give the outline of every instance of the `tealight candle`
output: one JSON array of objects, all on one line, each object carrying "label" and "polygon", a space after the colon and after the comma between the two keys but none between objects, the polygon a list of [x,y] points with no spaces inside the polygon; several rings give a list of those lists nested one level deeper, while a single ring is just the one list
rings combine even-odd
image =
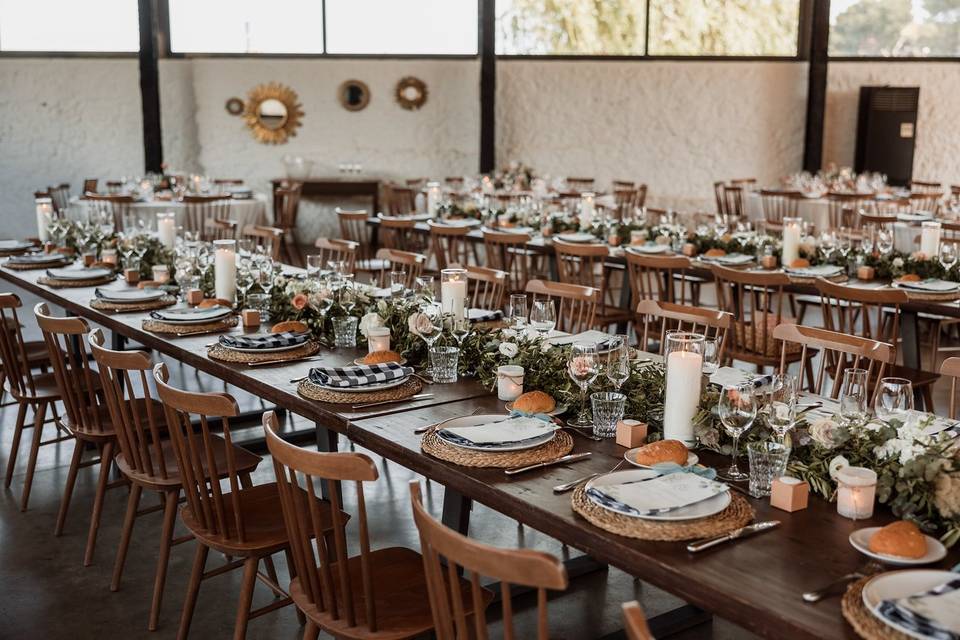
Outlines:
[{"label": "tealight candle", "polygon": [[231,239],[217,240],[213,242],[215,249],[214,273],[215,287],[215,298],[231,301],[235,300],[236,290],[236,241]]},{"label": "tealight candle", "polygon": [[523,388],[524,368],[516,365],[503,365],[498,367],[497,372],[497,379],[498,399],[505,401],[512,401],[518,398],[523,392]]},{"label": "tealight candle", "polygon": [[941,232],[941,223],[936,221],[924,221],[921,227],[921,244],[920,251],[925,255],[927,259],[935,259],[939,254],[939,248]]},{"label": "tealight candle", "polygon": [[666,337],[665,355],[666,367],[663,430],[664,439],[680,440],[691,449],[696,443],[693,421],[699,407],[704,339],[703,335],[678,331],[668,333]]},{"label": "tealight candle", "polygon": [[43,242],[49,241],[49,226],[53,217],[53,208],[52,199],[47,197],[36,198],[36,217],[38,238]]},{"label": "tealight candle", "polygon": [[391,336],[389,327],[374,327],[367,330],[368,348],[368,353],[373,353],[377,351],[388,351],[390,348],[390,340]]},{"label": "tealight candle", "polygon": [[877,474],[872,470],[861,467],[845,467],[837,472],[838,491],[837,496],[837,511],[839,515],[855,520],[869,518],[873,515],[877,478]]},{"label": "tealight candle", "polygon": [[152,268],[152,272],[153,280],[161,284],[166,283],[169,279],[169,270],[167,265],[154,265]]},{"label": "tealight candle", "polygon": [[114,249],[104,249],[101,254],[101,261],[108,264],[116,265],[118,261],[117,255],[117,251]]},{"label": "tealight candle", "polygon": [[802,222],[800,218],[792,217],[783,217],[783,240],[781,256],[781,263],[786,266],[790,266],[793,262],[799,258],[799,249],[801,237]]},{"label": "tealight candle", "polygon": [[467,294],[467,271],[463,269],[442,269],[441,274],[441,306],[443,314],[452,314],[455,319],[460,320],[464,318]]},{"label": "tealight candle", "polygon": [[161,212],[156,214],[157,218],[158,239],[163,246],[171,249],[175,246],[176,236],[176,225],[175,214],[172,212]]}]

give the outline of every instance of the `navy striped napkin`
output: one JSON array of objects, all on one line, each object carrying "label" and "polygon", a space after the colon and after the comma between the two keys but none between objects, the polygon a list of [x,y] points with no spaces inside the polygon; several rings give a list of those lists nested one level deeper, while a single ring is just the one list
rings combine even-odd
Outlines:
[{"label": "navy striped napkin", "polygon": [[309,376],[311,382],[327,387],[346,388],[360,387],[372,384],[392,381],[410,376],[413,372],[413,368],[400,365],[396,363],[384,363],[382,364],[353,366],[349,367],[323,367],[311,368]]},{"label": "navy striped napkin", "polygon": [[220,336],[219,343],[223,346],[229,348],[256,349],[271,349],[297,346],[306,343],[310,338],[310,333],[283,332],[258,336]]},{"label": "navy striped napkin", "polygon": [[923,593],[905,598],[882,601],[878,607],[877,612],[880,617],[923,637],[935,640],[960,640],[960,630],[957,626],[959,617],[956,613],[960,600],[960,579],[956,579]]}]

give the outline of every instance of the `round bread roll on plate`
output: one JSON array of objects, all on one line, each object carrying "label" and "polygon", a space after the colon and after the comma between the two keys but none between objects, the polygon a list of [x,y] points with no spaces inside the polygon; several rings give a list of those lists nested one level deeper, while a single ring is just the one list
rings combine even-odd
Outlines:
[{"label": "round bread roll on plate", "polygon": [[947,552],[945,546],[937,539],[922,533],[914,523],[907,521],[897,521],[883,527],[870,527],[857,530],[850,534],[849,539],[852,546],[863,554],[889,565],[901,566],[922,565],[936,562],[944,558]]},{"label": "round bread roll on plate", "polygon": [[354,360],[354,364],[359,366],[364,365],[369,365],[391,363],[402,365],[406,363],[406,359],[396,352],[391,350],[381,350],[370,353],[363,357]]},{"label": "round bread roll on plate", "polygon": [[532,414],[544,414],[552,416],[560,415],[566,410],[566,406],[558,406],[554,398],[545,392],[539,391],[530,391],[522,394],[512,402],[508,402],[504,405],[507,411],[512,411],[514,410]]},{"label": "round bread roll on plate", "polygon": [[686,445],[682,442],[677,440],[661,440],[628,450],[624,455],[625,460],[635,466],[642,468],[652,468],[654,464],[665,463],[673,463],[685,466],[695,465],[699,460],[697,455],[687,449]]}]

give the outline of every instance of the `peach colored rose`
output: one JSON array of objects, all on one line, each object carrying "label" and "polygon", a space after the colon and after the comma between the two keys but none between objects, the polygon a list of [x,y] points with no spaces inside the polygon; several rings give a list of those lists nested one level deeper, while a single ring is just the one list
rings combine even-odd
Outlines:
[{"label": "peach colored rose", "polygon": [[308,298],[304,293],[299,293],[294,295],[291,301],[291,304],[295,309],[300,310],[304,309],[308,303]]}]

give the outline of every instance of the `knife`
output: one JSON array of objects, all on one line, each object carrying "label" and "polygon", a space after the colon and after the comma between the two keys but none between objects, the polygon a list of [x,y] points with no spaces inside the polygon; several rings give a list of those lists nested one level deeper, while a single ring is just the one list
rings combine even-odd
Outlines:
[{"label": "knife", "polygon": [[734,540],[746,537],[772,529],[780,525],[780,521],[775,520],[756,523],[742,527],[722,535],[693,542],[687,545],[687,551],[693,553],[705,550],[725,542]]},{"label": "knife", "polygon": [[355,410],[396,403],[428,399],[433,398],[433,394],[427,393],[417,394],[406,398],[394,400],[388,400],[352,405],[351,409]]},{"label": "knife", "polygon": [[537,469],[564,463],[579,461],[591,457],[592,452],[586,452],[575,454],[568,454],[556,459],[527,466],[511,468],[505,470],[505,474],[510,475],[518,474]]},{"label": "knife", "polygon": [[278,359],[263,361],[256,361],[248,363],[248,366],[252,367],[273,365],[277,364],[288,363],[310,362],[322,359],[322,356],[310,356],[291,360],[287,359]]}]

